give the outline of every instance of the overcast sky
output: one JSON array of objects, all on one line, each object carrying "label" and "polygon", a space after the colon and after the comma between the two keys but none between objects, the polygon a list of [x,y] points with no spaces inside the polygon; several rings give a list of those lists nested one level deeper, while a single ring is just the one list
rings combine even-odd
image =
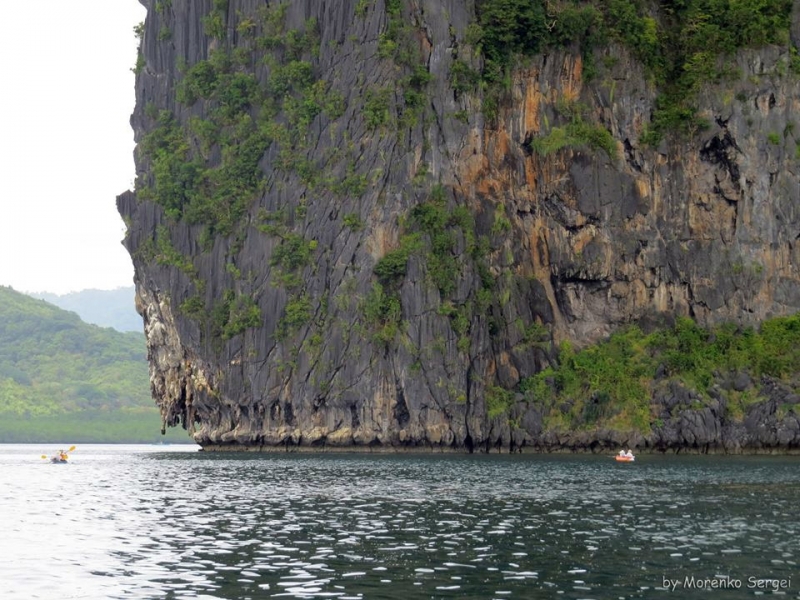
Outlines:
[{"label": "overcast sky", "polygon": [[0,63],[2,70],[0,100],[0,285],[12,286],[19,291],[64,293],[88,288],[109,289],[132,284],[133,271],[130,258],[120,244],[125,228],[115,206],[116,196],[134,185],[133,136],[128,120],[134,104],[134,76],[130,69],[135,63],[137,42],[133,32],[134,25],[144,20],[146,12],[137,0],[25,0],[18,2],[3,0],[0,6]]}]

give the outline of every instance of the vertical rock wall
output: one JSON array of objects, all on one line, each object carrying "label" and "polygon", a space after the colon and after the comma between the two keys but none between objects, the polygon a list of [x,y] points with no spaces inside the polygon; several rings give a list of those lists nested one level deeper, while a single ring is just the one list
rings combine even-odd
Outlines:
[{"label": "vertical rock wall", "polygon": [[[147,10],[136,89],[137,189],[117,198],[128,227],[125,243],[135,262],[138,303],[148,337],[153,393],[168,427],[182,422],[198,443],[210,448],[279,446],[488,449],[570,445],[563,440],[543,437],[540,413],[513,392],[521,381],[551,362],[553,340],[588,344],[631,322],[657,321],[667,315],[690,315],[706,326],[728,320],[746,324],[799,309],[797,245],[800,229],[794,114],[800,97],[797,78],[786,74],[788,49],[772,47],[735,56],[739,79],[704,91],[699,109],[712,128],[649,148],[638,143],[657,95],[640,66],[619,46],[605,49],[599,74],[587,83],[580,55],[566,50],[545,53],[514,71],[509,94],[496,121],[483,120],[479,92],[455,91],[450,73],[455,59],[480,69],[480,59],[466,43],[467,26],[475,19],[474,2],[404,0],[399,14],[388,13],[382,0],[290,0],[282,20],[283,33],[315,30],[314,47],[299,52],[328,98],[343,99],[341,114],[316,113],[298,134],[285,103],[273,120],[295,138],[272,139],[259,162],[264,178],[231,231],[209,233],[209,226],[172,215],[143,192],[158,176],[143,144],[164,110],[187,132],[193,119],[208,118],[209,103],[179,101],[179,88],[191,66],[246,46],[250,55],[242,69],[266,89],[288,53],[248,43],[248,30],[263,31],[258,17],[276,4],[254,0],[143,0]],[[612,132],[616,153],[571,146],[545,156],[532,150],[532,142],[565,121],[565,106],[582,106],[582,118]],[[386,38],[399,21],[416,64],[400,58]],[[193,153],[211,164],[225,159],[219,144],[203,149],[199,136],[189,136]],[[381,276],[375,269],[386,256],[400,256],[402,274]],[[253,302],[259,319],[237,330],[231,322]],[[288,273],[286,250],[296,240],[303,260]],[[209,15],[218,15],[225,35],[210,35]],[[221,327],[213,327],[221,306],[227,306]],[[606,431],[603,444],[625,440]]]}]

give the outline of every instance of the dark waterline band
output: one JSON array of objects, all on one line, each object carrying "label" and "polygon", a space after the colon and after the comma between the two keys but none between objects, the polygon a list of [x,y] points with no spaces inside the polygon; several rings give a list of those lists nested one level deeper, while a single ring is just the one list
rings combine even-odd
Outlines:
[{"label": "dark waterline band", "polygon": [[[592,455],[612,457],[617,452],[609,448],[594,450],[587,448],[559,448],[549,449],[533,447],[522,447],[511,450],[507,448],[476,448],[471,452],[467,449],[448,446],[392,446],[378,445],[374,446],[354,445],[343,446],[327,445],[317,445],[313,446],[292,444],[270,445],[200,444],[200,451],[209,452],[280,453],[379,454],[418,454],[422,455],[441,454],[500,454],[511,455],[515,454],[540,455]],[[743,448],[732,451],[721,448],[672,448],[666,449],[644,448],[635,448],[635,454],[652,456],[665,455],[703,455],[726,456],[800,456],[800,448]]]}]

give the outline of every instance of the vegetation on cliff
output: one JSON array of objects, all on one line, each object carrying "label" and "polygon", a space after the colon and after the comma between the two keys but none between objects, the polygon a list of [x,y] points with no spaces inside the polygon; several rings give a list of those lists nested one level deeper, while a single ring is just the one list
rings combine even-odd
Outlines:
[{"label": "vegetation on cliff", "polygon": [[508,88],[510,74],[518,56],[534,55],[553,47],[576,46],[584,57],[587,76],[591,77],[597,69],[593,52],[612,42],[623,44],[644,64],[653,82],[660,91],[657,107],[645,136],[645,141],[655,143],[668,131],[678,129],[685,131],[704,125],[695,115],[695,97],[701,86],[737,75],[728,66],[727,58],[741,48],[788,43],[792,0],[755,0],[744,2],[725,0],[684,0],[656,3],[643,0],[598,0],[594,2],[546,2],[542,0],[478,0],[478,21],[471,31],[471,41],[479,46],[485,59],[482,77],[487,87],[484,109],[490,117],[495,117],[503,88]]},{"label": "vegetation on cliff", "polygon": [[[205,32],[219,43],[206,60],[178,65],[183,75],[175,91],[178,103],[185,108],[203,105],[186,123],[177,122],[173,111],[148,105],[144,111],[152,123],[138,150],[150,163],[149,176],[137,179],[137,193],[162,205],[169,217],[207,226],[206,244],[217,234],[229,235],[238,229],[252,201],[270,183],[261,162],[267,149],[275,143],[280,151],[274,167],[299,174],[300,181],[313,190],[359,196],[365,191],[368,177],[355,174],[352,161],[339,175],[306,157],[308,128],[320,114],[333,121],[345,112],[345,98],[321,76],[314,60],[319,56],[319,26],[312,18],[300,29],[285,28],[286,3],[266,6],[236,23],[236,43],[226,37],[227,2],[217,2],[204,20]],[[613,42],[624,44],[645,66],[660,95],[642,140],[653,144],[671,130],[690,130],[705,125],[695,114],[695,98],[700,86],[734,76],[725,59],[740,48],[787,43],[792,0],[756,0],[748,3],[725,0],[687,0],[657,4],[640,0],[606,0],[553,3],[542,0],[479,0],[476,19],[466,37],[467,45],[479,49],[484,61],[480,74],[461,58],[454,61],[450,76],[455,93],[476,92],[479,80],[483,82],[482,107],[485,114],[494,119],[519,57],[535,55],[555,47],[576,47],[584,57],[586,78],[596,71],[595,52]],[[431,76],[421,59],[413,27],[403,22],[401,1],[393,0],[386,5],[388,24],[379,41],[378,56],[393,60],[404,73],[396,77],[403,101],[394,115],[390,87],[374,86],[366,91],[364,120],[370,129],[382,128],[394,120],[398,133],[418,123]],[[569,145],[585,145],[611,153],[610,133],[602,126],[582,120],[580,111],[569,110],[564,127],[556,127],[530,147],[544,153]],[[266,81],[258,75],[266,64],[270,74]],[[365,12],[370,3],[361,2],[356,14]]]},{"label": "vegetation on cliff", "polygon": [[[724,399],[728,413],[732,419],[741,419],[749,406],[759,401],[762,376],[783,380],[797,387],[796,375],[800,370],[800,315],[764,321],[758,329],[727,324],[706,331],[689,318],[679,318],[674,326],[661,328],[646,334],[637,326],[630,326],[615,333],[606,341],[578,351],[568,342],[561,344],[557,365],[523,380],[519,386],[527,401],[541,407],[546,413],[545,425],[549,428],[569,430],[603,427],[620,430],[637,430],[645,434],[658,425],[659,415],[653,413],[652,399],[656,388],[675,380],[698,393],[695,408],[705,406],[714,392],[714,400]],[[744,374],[746,383],[742,390],[733,389],[732,382]],[[794,410],[793,406],[780,407],[784,410]]]},{"label": "vegetation on cliff", "polygon": [[86,324],[74,313],[65,311],[42,300],[36,300],[8,288],[0,287],[0,441],[10,442],[71,440],[78,441],[113,442],[154,441],[160,439],[159,415],[151,400],[144,336],[140,333],[125,333]]},{"label": "vegetation on cliff", "polygon": [[[258,193],[263,191],[267,181],[261,162],[266,151],[273,143],[279,145],[280,151],[276,166],[281,169],[301,172],[304,184],[335,187],[335,181],[319,181],[314,165],[305,162],[301,156],[306,148],[306,130],[320,113],[334,119],[343,112],[343,97],[316,73],[311,59],[320,51],[316,22],[309,20],[302,30],[287,30],[284,25],[287,4],[264,6],[251,16],[240,20],[237,26],[238,43],[234,45],[226,40],[226,28],[222,25],[228,2],[215,2],[214,9],[204,20],[207,35],[218,40],[220,46],[209,54],[208,59],[182,66],[183,75],[176,91],[177,103],[186,108],[201,104],[203,116],[193,115],[185,125],[177,121],[173,112],[148,105],[146,112],[154,125],[140,145],[139,151],[151,164],[151,176],[137,180],[137,193],[164,206],[166,214],[172,218],[207,226],[207,243],[217,234],[228,235],[238,229],[245,213]],[[256,75],[266,65],[270,74],[265,83]]]}]

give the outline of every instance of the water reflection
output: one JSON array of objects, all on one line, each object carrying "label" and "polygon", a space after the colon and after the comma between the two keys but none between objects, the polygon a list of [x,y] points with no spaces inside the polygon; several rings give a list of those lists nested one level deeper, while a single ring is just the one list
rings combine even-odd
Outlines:
[{"label": "water reflection", "polygon": [[[74,462],[68,477],[58,472],[60,486],[80,499],[81,507],[54,518],[40,501],[29,503],[27,515],[10,534],[17,543],[32,544],[30,525],[54,528],[56,543],[72,549],[59,574],[33,569],[52,585],[65,587],[71,578],[80,593],[68,597],[139,598],[522,598],[558,596],[568,598],[648,598],[669,579],[731,577],[746,581],[749,576],[789,578],[797,572],[798,521],[791,507],[800,490],[800,477],[795,459],[646,458],[635,465],[619,465],[598,457],[513,457],[309,455],[215,455],[175,452],[146,452],[131,447]],[[20,596],[49,598],[24,571],[25,556],[12,568],[0,567],[0,574]],[[754,589],[726,590],[721,598],[753,597]],[[681,590],[681,598],[708,597],[707,590]],[[7,510],[20,500],[0,493],[0,508]],[[797,598],[799,579],[786,593]]]}]

